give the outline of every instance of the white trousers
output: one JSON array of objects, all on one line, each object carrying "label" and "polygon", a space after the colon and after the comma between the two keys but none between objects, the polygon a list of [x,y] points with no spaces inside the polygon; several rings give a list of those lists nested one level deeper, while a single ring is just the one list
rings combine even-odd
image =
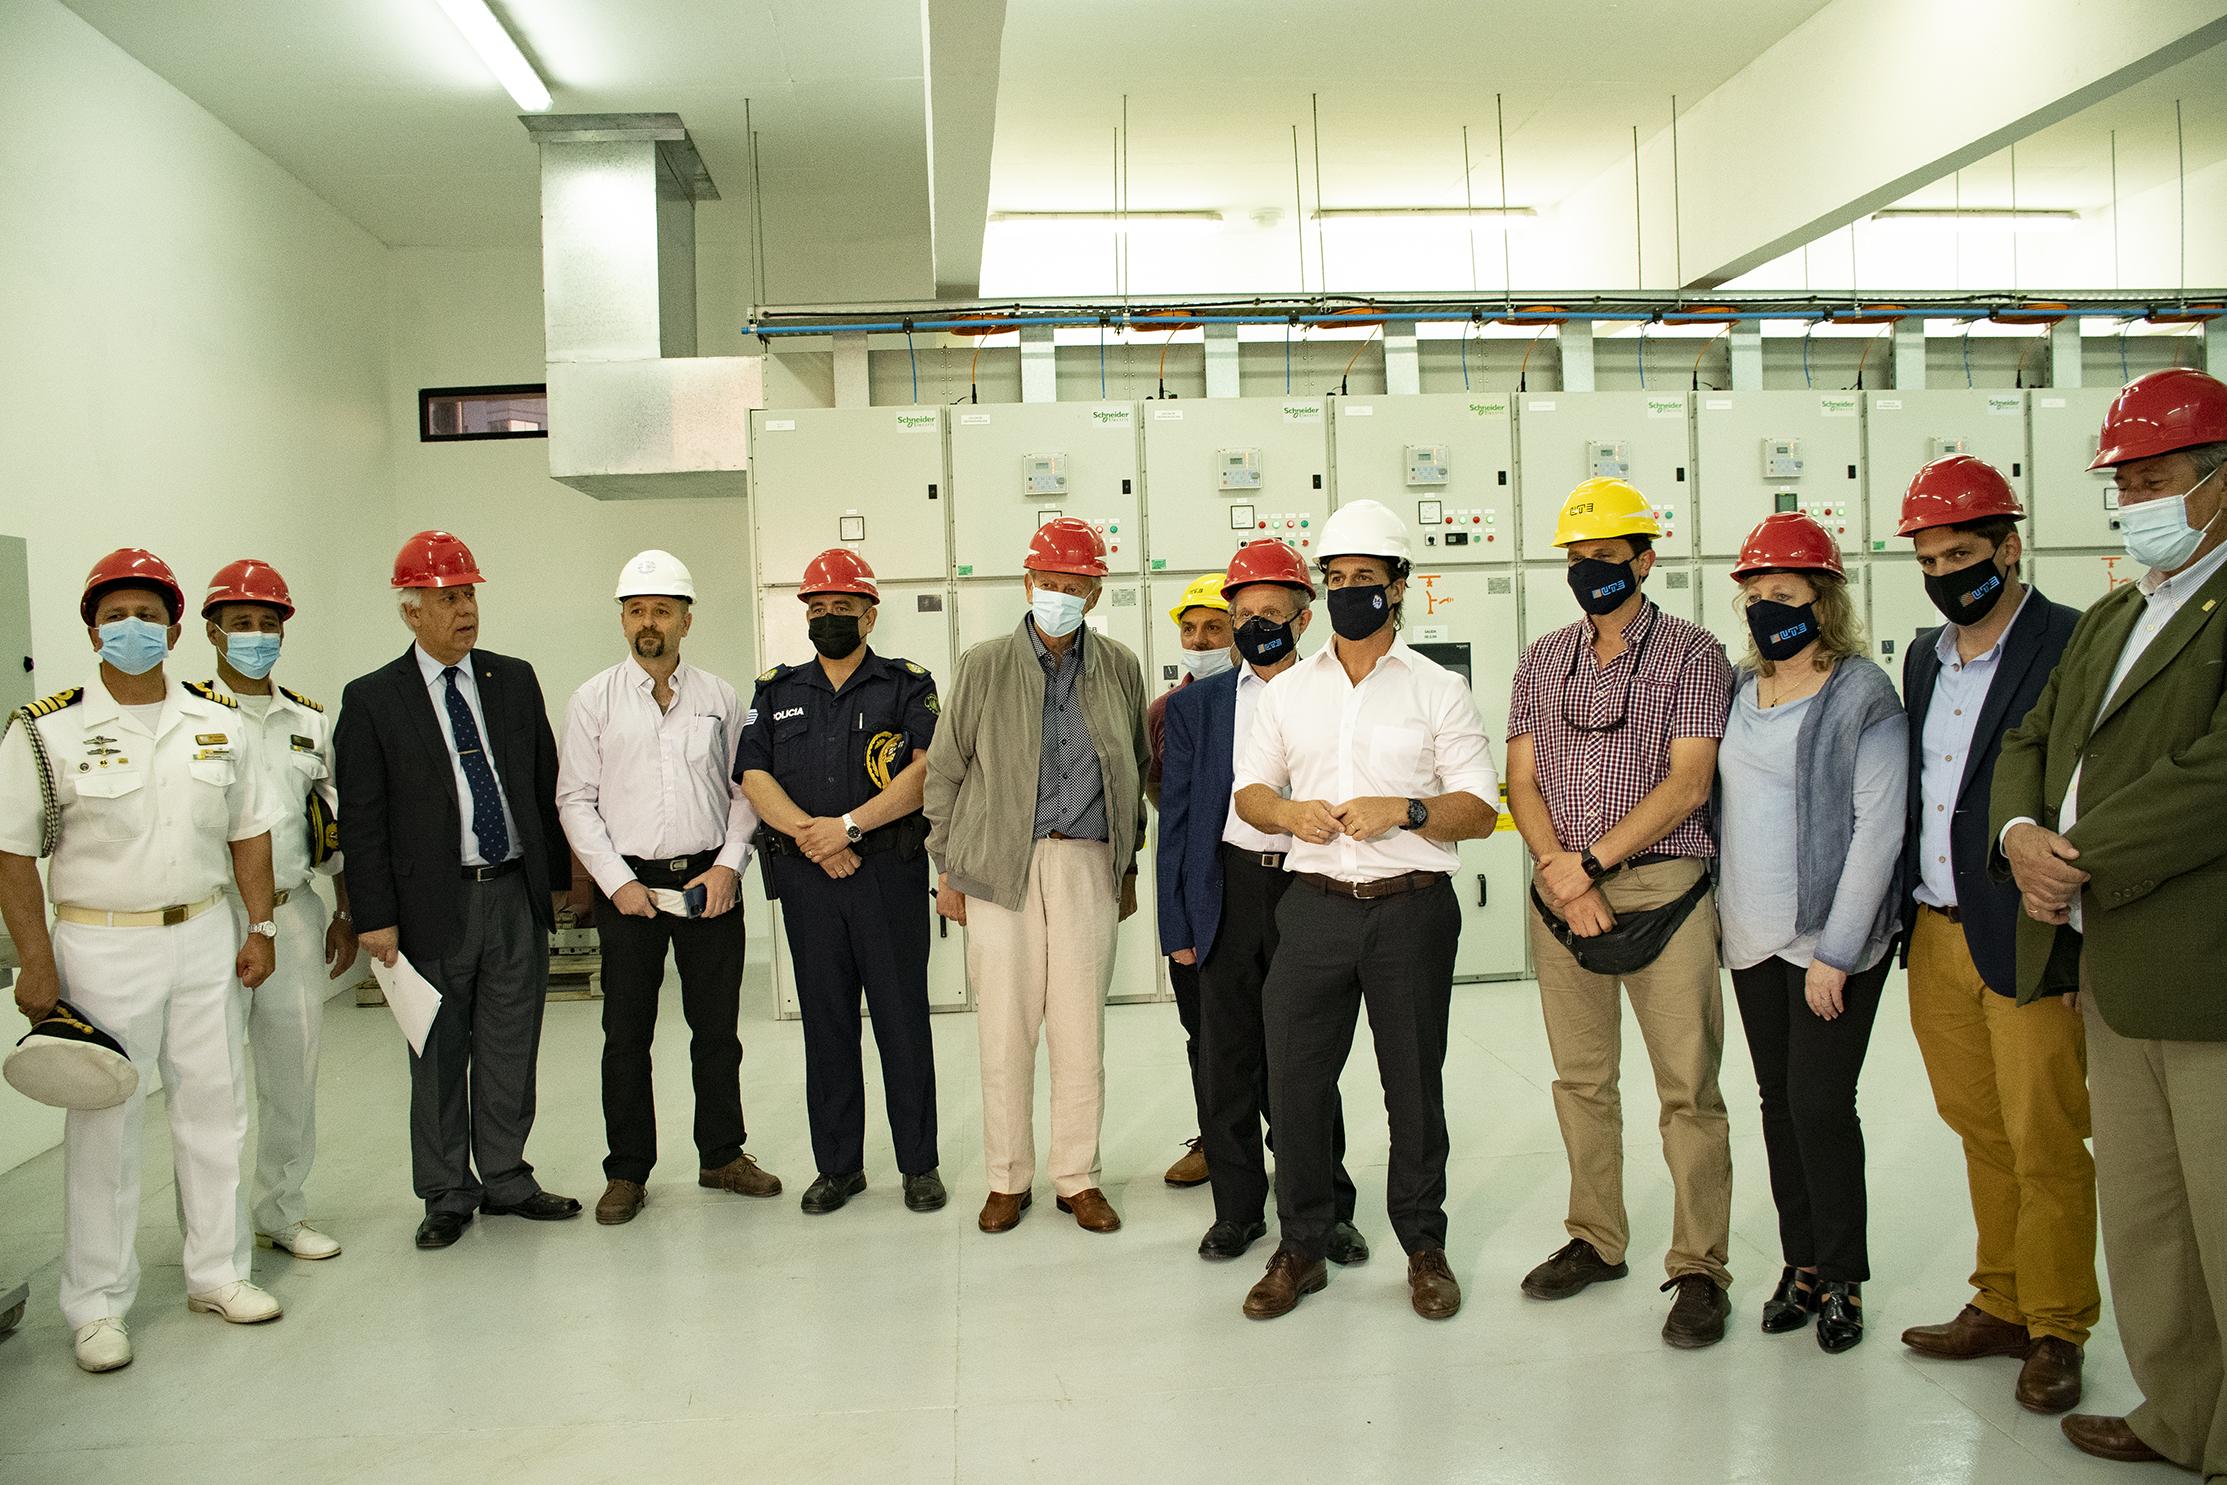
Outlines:
[{"label": "white trousers", "polygon": [[231,914],[218,907],[179,925],[116,929],[57,921],[52,932],[62,996],[119,1041],[141,1072],[141,1086],[127,1102],[104,1111],[70,1111],[65,1120],[65,1241],[59,1288],[63,1317],[73,1329],[100,1318],[127,1315],[141,1276],[134,1243],[139,1219],[145,1101],[152,1072],[159,1067],[167,1095],[183,1242],[183,1267],[188,1293],[211,1291],[247,1277],[250,1242],[241,1172],[246,1120],[241,1003],[233,966],[239,944]]},{"label": "white trousers", "polygon": [[[253,991],[245,991],[247,1044],[255,1075],[256,1139],[250,1211],[254,1231],[271,1235],[308,1219],[304,1187],[314,1159],[316,1085],[323,1006],[330,983],[323,955],[328,912],[310,884],[292,888],[287,902],[276,909],[276,966],[271,977]],[[247,918],[237,899],[228,895],[238,933],[244,938]]]}]

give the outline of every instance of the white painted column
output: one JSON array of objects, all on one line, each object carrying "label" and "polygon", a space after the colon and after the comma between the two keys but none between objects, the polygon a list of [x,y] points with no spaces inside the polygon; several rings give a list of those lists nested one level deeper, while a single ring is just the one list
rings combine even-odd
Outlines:
[{"label": "white painted column", "polygon": [[1595,322],[1568,322],[1555,329],[1560,356],[1562,390],[1576,392],[1595,391]]},{"label": "white painted column", "polygon": [[1731,386],[1735,391],[1757,391],[1763,389],[1763,362],[1762,321],[1744,321],[1735,323],[1729,331]]},{"label": "white painted column", "polygon": [[867,334],[858,332],[844,332],[833,335],[833,377],[834,405],[839,408],[865,407],[871,405],[871,396]]},{"label": "white painted column", "polygon": [[1051,326],[1023,326],[1019,332],[1021,399],[1024,403],[1054,402],[1058,398],[1053,330]]},{"label": "white painted column", "polygon": [[2049,333],[2050,386],[2059,388],[2080,387],[2083,381],[2080,325],[2077,319],[2067,319],[2051,327]]},{"label": "white painted column", "polygon": [[1891,345],[1892,385],[1898,389],[1923,389],[1926,384],[1926,351],[1923,319],[1915,316],[1895,321],[1890,331]]},{"label": "white painted column", "polygon": [[1204,330],[1206,394],[1209,398],[1236,398],[1240,395],[1239,380],[1239,346],[1236,325],[1207,325]]},{"label": "white painted column", "polygon": [[1414,322],[1388,323],[1383,329],[1386,387],[1388,395],[1415,395],[1420,393],[1419,358],[1416,326]]}]

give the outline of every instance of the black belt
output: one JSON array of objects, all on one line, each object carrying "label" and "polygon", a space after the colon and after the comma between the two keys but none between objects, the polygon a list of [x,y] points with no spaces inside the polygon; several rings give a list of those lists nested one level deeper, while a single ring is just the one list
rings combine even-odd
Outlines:
[{"label": "black belt", "polygon": [[714,848],[688,855],[665,858],[639,858],[621,855],[623,860],[640,884],[651,887],[680,888],[709,869],[716,861],[718,850]]},{"label": "black belt", "polygon": [[1315,873],[1293,872],[1295,879],[1327,895],[1362,900],[1371,900],[1423,890],[1448,881],[1448,873],[1413,871],[1398,876],[1362,882],[1354,882]]},{"label": "black belt", "polygon": [[1944,917],[1952,923],[1962,924],[1962,915],[1959,907],[1955,905],[1943,907],[1928,903],[1919,902],[1921,907]]},{"label": "black belt", "polygon": [[1619,863],[1620,867],[1633,869],[1685,859],[1691,859],[1658,852],[1649,852],[1632,856]]},{"label": "black belt", "polygon": [[[865,833],[850,849],[861,856],[875,854],[886,850],[915,848],[925,841],[927,829],[924,817],[917,813]],[[762,824],[752,842],[761,855],[774,858],[793,857],[802,859],[805,855],[793,838]]]},{"label": "black belt", "polygon": [[465,865],[460,868],[463,880],[474,882],[485,882],[505,877],[522,869],[522,857],[515,857],[498,864],[489,866],[477,866]]},{"label": "black belt", "polygon": [[1226,863],[1239,864],[1280,872],[1284,870],[1285,853],[1277,852],[1267,853],[1248,850],[1225,841],[1220,846]]}]

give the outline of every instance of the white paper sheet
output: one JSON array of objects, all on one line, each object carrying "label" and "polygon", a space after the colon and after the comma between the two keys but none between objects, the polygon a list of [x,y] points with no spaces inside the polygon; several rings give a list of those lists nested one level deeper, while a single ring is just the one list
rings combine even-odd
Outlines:
[{"label": "white paper sheet", "polygon": [[422,1056],[426,1040],[442,1002],[441,993],[398,953],[394,967],[390,968],[373,956],[371,961],[373,972],[388,1005],[414,1053]]}]

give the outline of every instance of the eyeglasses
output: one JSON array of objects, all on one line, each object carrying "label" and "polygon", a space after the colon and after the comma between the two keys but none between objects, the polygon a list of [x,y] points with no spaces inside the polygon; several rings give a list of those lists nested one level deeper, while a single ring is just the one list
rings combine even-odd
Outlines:
[{"label": "eyeglasses", "polygon": [[1584,632],[1580,633],[1573,651],[1569,669],[1563,680],[1560,698],[1562,723],[1569,730],[1584,734],[1607,734],[1621,730],[1628,720],[1630,696],[1642,663],[1646,647],[1652,636],[1654,604],[1644,604],[1639,623],[1645,625],[1626,648],[1631,662],[1618,712],[1612,721],[1598,726],[1571,714],[1571,684],[1579,679],[1581,660],[1590,646]]}]

